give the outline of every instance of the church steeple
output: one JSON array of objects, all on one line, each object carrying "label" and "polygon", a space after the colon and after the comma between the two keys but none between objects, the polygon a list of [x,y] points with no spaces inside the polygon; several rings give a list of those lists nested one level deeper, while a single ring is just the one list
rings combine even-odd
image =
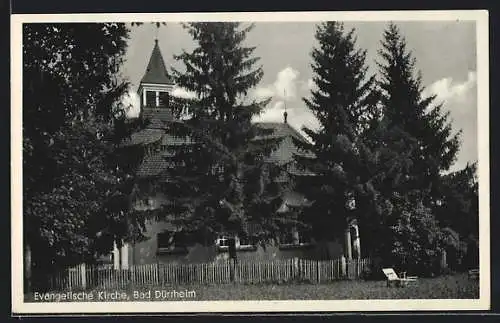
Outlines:
[{"label": "church steeple", "polygon": [[172,84],[172,80],[168,75],[164,61],[161,52],[160,48],[158,44],[158,39],[155,39],[155,44],[152,52],[150,58],[149,62],[147,66],[146,71],[141,81],[141,84]]},{"label": "church steeple", "polygon": [[158,39],[155,39],[155,43],[144,75],[142,78],[139,86],[138,93],[141,99],[141,114],[152,115],[163,114],[171,116],[169,107],[170,95],[174,85],[172,80],[168,74],[164,60],[159,46]]}]

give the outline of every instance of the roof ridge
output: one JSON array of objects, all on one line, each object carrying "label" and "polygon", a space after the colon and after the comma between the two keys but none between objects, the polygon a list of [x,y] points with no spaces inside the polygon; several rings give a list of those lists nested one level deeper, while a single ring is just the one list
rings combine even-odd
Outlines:
[{"label": "roof ridge", "polygon": [[269,122],[265,121],[267,122],[255,122],[255,124],[260,125],[266,125],[279,126],[283,128],[288,128],[290,132],[289,134],[283,134],[283,136],[293,136],[297,137],[301,140],[305,141],[306,142],[308,141],[306,137],[303,135],[294,127],[287,122],[286,123],[282,122]]},{"label": "roof ridge", "polygon": [[299,136],[299,138],[307,142],[308,141],[306,137],[302,134],[301,134],[299,130],[298,130],[287,122],[288,123],[284,123]]}]

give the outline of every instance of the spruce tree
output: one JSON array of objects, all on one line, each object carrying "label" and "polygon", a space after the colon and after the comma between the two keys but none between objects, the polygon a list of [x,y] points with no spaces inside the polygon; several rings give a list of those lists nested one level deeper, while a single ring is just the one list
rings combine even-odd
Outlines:
[{"label": "spruce tree", "polygon": [[[318,131],[304,127],[304,131],[311,139],[312,143],[295,142],[302,152],[309,152],[313,155],[299,154],[295,157],[301,169],[310,171],[295,176],[297,190],[305,196],[312,204],[303,210],[305,216],[311,223],[315,238],[321,240],[342,236],[349,222],[354,219],[360,220],[359,216],[369,208],[375,197],[373,184],[376,160],[363,134],[373,128],[369,125],[378,117],[376,108],[377,96],[373,88],[375,79],[367,76],[366,52],[357,48],[353,29],[345,32],[342,22],[325,22],[317,26],[315,36],[319,44],[312,52],[312,68],[314,73],[313,80],[318,88],[311,91],[311,97],[303,100],[321,124]],[[358,221],[362,233],[364,224]]]},{"label": "spruce tree", "polygon": [[390,210],[385,217],[386,235],[389,239],[380,252],[393,265],[424,274],[433,272],[441,246],[441,230],[435,215],[443,196],[443,175],[453,164],[460,146],[459,133],[452,133],[452,127],[449,121],[449,113],[444,113],[441,105],[434,105],[435,96],[424,97],[420,72],[415,71],[416,60],[406,46],[406,41],[392,22],[384,33],[381,50],[379,51],[382,61],[379,65],[381,77],[378,83],[381,95],[381,99],[383,134],[380,138],[380,143],[387,156],[393,155],[392,161],[385,164],[387,172],[397,170],[393,176],[387,176],[385,184],[380,186],[380,192],[390,206]]},{"label": "spruce tree", "polygon": [[271,236],[274,227],[272,217],[280,202],[280,187],[273,179],[278,173],[271,164],[266,163],[266,158],[277,145],[279,140],[268,138],[272,131],[265,130],[250,121],[253,116],[260,113],[269,100],[255,101],[247,97],[248,91],[259,83],[263,75],[262,67],[254,65],[260,60],[252,55],[255,47],[246,47],[244,43],[247,34],[253,27],[230,22],[218,23],[185,23],[185,28],[197,43],[197,47],[191,52],[184,52],[173,57],[185,65],[185,71],[172,70],[176,84],[197,94],[196,98],[182,103],[185,120],[173,124],[168,132],[175,136],[184,138],[181,144],[169,147],[166,159],[172,165],[167,172],[169,180],[161,186],[171,200],[163,208],[163,214],[171,214],[174,222],[181,226],[193,241],[212,243],[217,234],[248,236],[248,223],[256,224],[261,228],[254,233],[260,241]]},{"label": "spruce tree", "polygon": [[379,52],[383,62],[379,63],[381,78],[379,85],[382,95],[382,105],[388,129],[407,143],[407,149],[412,151],[412,166],[407,175],[409,176],[408,189],[420,189],[428,191],[426,202],[433,206],[439,198],[441,177],[444,172],[448,171],[455,161],[460,147],[460,132],[453,134],[448,112],[443,112],[443,104],[435,104],[436,96],[424,97],[421,74],[415,69],[416,60],[407,48],[406,41],[395,24],[391,23],[384,33],[382,44],[382,48]]}]

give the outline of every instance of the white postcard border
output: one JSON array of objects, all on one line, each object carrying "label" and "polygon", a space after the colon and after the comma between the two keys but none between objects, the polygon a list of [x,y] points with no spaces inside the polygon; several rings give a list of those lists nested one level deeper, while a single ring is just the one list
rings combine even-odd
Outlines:
[{"label": "white postcard border", "polygon": [[[490,306],[490,228],[489,119],[489,35],[488,12],[484,10],[457,11],[368,11],[346,12],[271,12],[217,13],[141,13],[119,14],[114,13],[98,14],[31,14],[11,16],[11,185],[12,198],[11,204],[12,302],[12,312],[18,314],[31,313],[174,313],[227,312],[273,312],[392,311],[487,310]],[[158,21],[174,22],[189,21],[251,21],[255,22],[272,21],[276,22],[295,21],[321,21],[324,20],[363,21],[439,21],[462,20],[476,21],[477,49],[478,145],[479,208],[480,212],[480,298],[476,300],[453,299],[395,300],[330,300],[300,301],[296,300],[278,301],[190,301],[156,302],[29,303],[24,302],[23,288],[22,197],[22,24],[36,22],[98,22],[111,21],[115,22]]]}]

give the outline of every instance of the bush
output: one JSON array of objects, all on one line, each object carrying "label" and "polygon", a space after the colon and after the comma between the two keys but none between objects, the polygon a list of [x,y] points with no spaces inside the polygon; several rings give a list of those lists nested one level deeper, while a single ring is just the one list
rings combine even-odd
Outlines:
[{"label": "bush", "polygon": [[422,276],[434,276],[440,273],[440,259],[442,248],[442,237],[441,230],[430,209],[424,206],[422,202],[412,203],[406,202],[400,207],[400,211],[397,220],[397,224],[391,227],[393,234],[393,241],[391,254],[396,267],[401,270]]}]

